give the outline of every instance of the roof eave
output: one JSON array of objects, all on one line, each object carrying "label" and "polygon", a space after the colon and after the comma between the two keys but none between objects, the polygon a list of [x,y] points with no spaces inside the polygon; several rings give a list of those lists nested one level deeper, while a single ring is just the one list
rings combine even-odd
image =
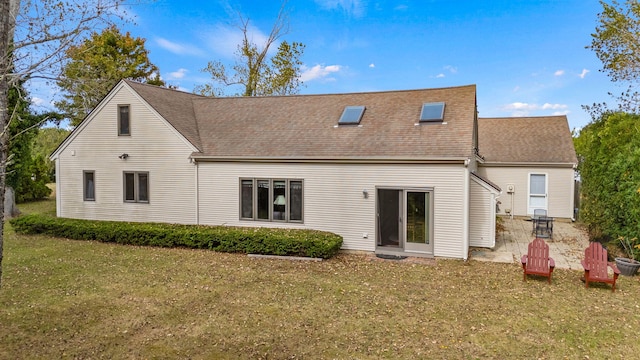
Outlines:
[{"label": "roof eave", "polygon": [[571,162],[510,162],[488,161],[485,160],[481,165],[484,166],[513,167],[543,167],[566,168],[575,168],[577,165],[577,163]]},{"label": "roof eave", "polygon": [[194,161],[199,162],[252,162],[275,163],[358,163],[395,164],[464,164],[468,161],[468,157],[423,157],[419,158],[403,157],[308,157],[278,156],[265,157],[251,156],[217,156],[205,155],[198,153],[193,153],[190,158]]}]

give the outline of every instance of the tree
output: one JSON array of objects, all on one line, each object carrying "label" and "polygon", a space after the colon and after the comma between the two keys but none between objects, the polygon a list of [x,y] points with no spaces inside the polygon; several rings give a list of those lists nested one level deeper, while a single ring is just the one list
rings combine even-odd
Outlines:
[{"label": "tree", "polygon": [[621,236],[630,238],[637,237],[640,226],[640,158],[640,115],[617,112],[606,112],[598,119],[585,126],[574,140],[575,146],[579,161],[578,169],[582,181],[580,218],[588,227],[592,239],[604,240],[615,239]]},{"label": "tree", "polygon": [[[76,44],[89,32],[106,24],[111,25],[113,20],[126,16],[120,7],[121,0],[73,0],[69,1],[49,0],[30,1],[10,0],[0,0],[0,207],[0,215],[4,213],[4,204],[6,173],[8,161],[9,129],[10,123],[15,120],[14,114],[8,112],[9,89],[14,87],[22,81],[38,78],[45,79],[56,79],[67,49]],[[0,219],[0,287],[2,276],[3,242],[4,218]]]},{"label": "tree", "polygon": [[8,126],[9,138],[8,146],[9,152],[6,175],[6,183],[14,189],[16,202],[23,202],[45,198],[50,194],[51,190],[47,185],[49,177],[44,156],[36,155],[32,152],[33,143],[41,124],[50,118],[50,114],[42,114],[36,115],[32,113],[25,95],[26,91],[23,86],[23,82],[21,82],[9,90],[9,111],[15,116]]},{"label": "tree", "polygon": [[118,28],[112,26],[99,33],[95,32],[79,46],[72,46],[65,52],[70,60],[64,67],[61,78],[57,81],[57,85],[64,91],[64,100],[57,102],[56,106],[70,118],[73,126],[79,124],[84,118],[104,97],[119,80],[126,78],[155,85],[164,85],[158,74],[158,68],[148,59],[148,52],[145,48],[145,39],[131,37],[130,33],[121,34]]},{"label": "tree", "polygon": [[250,96],[281,95],[296,94],[302,84],[300,77],[300,70],[302,63],[300,59],[305,47],[302,43],[296,42],[290,43],[283,41],[279,44],[276,54],[269,58],[268,53],[272,46],[284,35],[288,32],[288,18],[285,12],[286,1],[281,7],[272,29],[264,44],[260,47],[251,41],[249,31],[249,18],[245,19],[240,15],[240,28],[243,38],[236,52],[237,59],[230,72],[221,61],[211,61],[202,71],[210,74],[214,83],[196,87],[195,91],[207,96],[218,96],[224,94],[224,90],[217,85],[227,87],[237,85],[242,88],[242,92],[235,95]]},{"label": "tree", "polygon": [[68,135],[69,135],[70,131],[66,129],[57,127],[44,127],[40,128],[34,141],[32,151],[34,157],[42,157],[45,161],[47,172],[50,179],[55,179],[55,167],[53,162],[49,159],[49,155],[51,155]]},{"label": "tree", "polygon": [[[594,51],[603,64],[603,70],[613,82],[627,84],[628,88],[618,96],[620,110],[628,112],[637,112],[640,108],[640,95],[637,90],[640,73],[640,3],[636,0],[628,0],[621,4],[616,0],[612,0],[610,4],[600,0],[604,10],[598,14],[598,24],[592,38],[591,45],[586,47]],[[591,111],[592,117],[596,118],[606,110],[606,104],[596,104],[592,107],[587,106],[586,109]]]}]

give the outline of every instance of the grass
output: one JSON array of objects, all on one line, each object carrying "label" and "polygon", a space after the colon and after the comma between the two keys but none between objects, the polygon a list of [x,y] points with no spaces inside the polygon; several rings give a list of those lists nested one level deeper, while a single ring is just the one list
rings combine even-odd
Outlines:
[{"label": "grass", "polygon": [[[216,253],[208,251],[136,247],[35,236],[18,236],[8,227],[5,234],[4,276],[0,293],[0,359],[99,358],[141,359],[167,358],[218,359],[291,359],[315,358],[402,359],[502,359],[506,357],[528,359],[598,359],[635,358],[640,352],[640,284],[637,278],[621,277],[615,294],[606,285],[585,289],[578,271],[556,269],[551,286],[543,279],[531,278],[524,283],[519,265],[450,260],[401,262],[376,260],[369,255],[343,254],[324,262],[300,262],[249,258],[244,255]],[[51,202],[26,204],[22,212],[51,211]]]}]

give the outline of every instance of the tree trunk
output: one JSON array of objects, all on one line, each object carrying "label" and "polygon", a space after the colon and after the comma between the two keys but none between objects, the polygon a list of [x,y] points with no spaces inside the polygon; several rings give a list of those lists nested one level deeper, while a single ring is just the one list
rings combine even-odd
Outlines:
[{"label": "tree trunk", "polygon": [[13,39],[14,22],[16,13],[14,11],[19,4],[19,1],[13,0],[0,0],[0,217],[0,289],[2,284],[2,266],[3,254],[4,232],[4,217],[5,175],[7,155],[8,131],[9,116],[8,109],[8,93],[10,76],[11,62],[10,45]]}]

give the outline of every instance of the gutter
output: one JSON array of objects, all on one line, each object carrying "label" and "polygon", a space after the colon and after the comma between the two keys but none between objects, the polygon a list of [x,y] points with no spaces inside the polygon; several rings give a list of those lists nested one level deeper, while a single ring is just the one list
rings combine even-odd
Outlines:
[{"label": "gutter", "polygon": [[261,157],[249,156],[245,157],[229,156],[211,156],[194,153],[190,157],[193,161],[200,162],[252,162],[275,163],[351,163],[392,164],[468,164],[469,159],[466,157],[442,157],[420,158],[392,158],[388,157],[372,158],[334,157]]}]

